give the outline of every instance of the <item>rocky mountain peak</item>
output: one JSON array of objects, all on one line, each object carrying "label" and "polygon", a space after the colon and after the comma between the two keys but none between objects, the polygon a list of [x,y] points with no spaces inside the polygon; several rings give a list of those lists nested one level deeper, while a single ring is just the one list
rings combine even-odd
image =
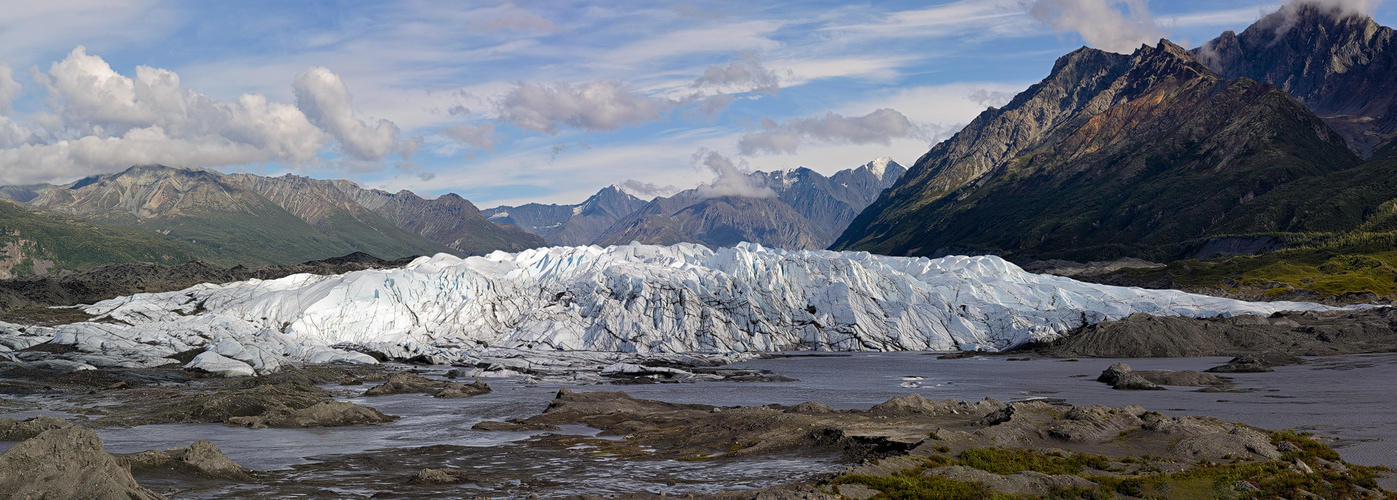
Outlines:
[{"label": "rocky mountain peak", "polygon": [[1233,79],[1243,77],[1273,84],[1290,94],[1323,119],[1343,136],[1351,149],[1365,157],[1371,156],[1378,145],[1397,136],[1397,81],[1390,72],[1397,67],[1397,44],[1393,29],[1379,25],[1365,14],[1329,2],[1294,2],[1263,18],[1239,34],[1228,32],[1190,52],[1223,78]]}]

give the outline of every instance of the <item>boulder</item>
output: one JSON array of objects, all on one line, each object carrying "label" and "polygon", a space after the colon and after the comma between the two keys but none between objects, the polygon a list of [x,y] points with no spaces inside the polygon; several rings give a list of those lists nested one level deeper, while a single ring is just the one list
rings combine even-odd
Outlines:
[{"label": "boulder", "polygon": [[470,397],[488,393],[492,391],[490,387],[480,380],[476,380],[473,384],[464,384],[453,382],[449,383],[442,389],[432,394],[437,398],[459,398]]},{"label": "boulder", "polygon": [[376,409],[339,401],[332,401],[320,403],[288,414],[279,414],[242,417],[231,417],[229,423],[255,428],[274,427],[324,427],[385,424],[394,421],[400,417],[387,415]]},{"label": "boulder", "polygon": [[442,382],[429,379],[410,373],[395,373],[388,376],[388,380],[383,384],[373,387],[364,392],[364,396],[376,396],[413,393],[435,393],[443,386]]},{"label": "boulder", "polygon": [[1147,380],[1134,371],[1128,364],[1122,363],[1115,363],[1109,367],[1098,377],[1097,381],[1106,383],[1119,390],[1165,390],[1156,384]]}]

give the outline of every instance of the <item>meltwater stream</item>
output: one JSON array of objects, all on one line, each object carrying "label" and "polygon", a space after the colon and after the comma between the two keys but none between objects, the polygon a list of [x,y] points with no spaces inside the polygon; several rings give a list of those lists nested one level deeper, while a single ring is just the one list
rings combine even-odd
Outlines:
[{"label": "meltwater stream", "polygon": [[[660,493],[707,492],[765,487],[839,470],[836,458],[782,457],[737,461],[683,462],[600,456],[579,450],[511,452],[523,448],[509,444],[540,433],[474,431],[471,426],[480,421],[532,416],[542,411],[562,386],[578,391],[624,390],[639,398],[685,403],[743,406],[821,401],[838,408],[867,408],[892,397],[916,392],[930,399],[976,400],[987,397],[1010,401],[1038,398],[1075,405],[1141,406],[1170,415],[1205,415],[1272,429],[1305,429],[1338,439],[1333,444],[1346,461],[1366,465],[1397,464],[1397,353],[1316,358],[1311,364],[1280,367],[1271,373],[1229,374],[1238,389],[1256,389],[1246,393],[1204,393],[1177,386],[1165,391],[1118,391],[1094,380],[1110,364],[1123,361],[1138,369],[1201,370],[1227,362],[1228,358],[1061,359],[1035,358],[1025,361],[999,356],[946,359],[923,353],[861,353],[830,355],[800,355],[744,362],[736,367],[771,370],[799,381],[776,383],[715,382],[613,386],[526,385],[518,379],[489,380],[493,393],[465,399],[437,399],[417,394],[368,398],[353,396],[367,387],[327,386],[345,398],[404,418],[386,426],[306,429],[253,429],[213,424],[172,424],[98,430],[109,452],[124,453],[186,446],[204,438],[218,445],[228,457],[245,466],[265,470],[294,470],[286,477],[311,485],[334,484],[337,477],[360,486],[337,492],[350,497],[392,491],[421,468],[451,466],[491,476],[547,477],[521,493],[508,479],[489,487],[452,486],[455,495],[539,494],[546,497],[581,493],[614,494],[635,491]],[[194,488],[176,498],[215,498],[277,493],[276,485]],[[449,463],[441,463],[439,452],[428,462],[412,453],[365,453],[374,450],[407,450],[429,446],[448,448]],[[365,481],[356,467],[373,461],[373,473],[383,475],[385,459],[401,470],[379,481]],[[553,434],[595,435],[596,429],[574,425]],[[336,471],[315,466],[334,462]]]}]

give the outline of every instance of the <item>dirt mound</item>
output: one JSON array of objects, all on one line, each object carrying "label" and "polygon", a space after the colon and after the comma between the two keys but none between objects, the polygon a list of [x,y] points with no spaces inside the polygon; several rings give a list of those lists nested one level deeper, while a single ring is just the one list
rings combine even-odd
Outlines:
[{"label": "dirt mound", "polygon": [[188,448],[177,448],[166,450],[149,450],[120,457],[120,461],[129,466],[137,473],[148,472],[171,472],[199,477],[228,479],[238,481],[253,481],[252,471],[239,465],[226,457],[217,446],[208,441],[201,440],[193,443]]},{"label": "dirt mound", "polygon": [[315,406],[336,402],[328,391],[318,385],[342,379],[351,374],[360,374],[368,378],[379,378],[368,368],[343,367],[294,370],[270,375],[229,381],[207,380],[193,387],[176,388],[162,387],[130,389],[114,395],[119,404],[108,414],[94,420],[92,425],[107,426],[129,426],[165,423],[226,423],[255,427],[278,426],[328,426],[382,423],[393,419],[373,409],[345,403],[358,409],[337,406],[323,407],[308,413],[303,412]]},{"label": "dirt mound", "polygon": [[12,447],[0,455],[0,489],[10,498],[80,498],[126,500],[160,499],[164,497],[137,484],[129,471],[105,451],[101,440],[94,431],[77,427],[65,427],[45,431]]},{"label": "dirt mound", "polygon": [[1389,306],[1371,309],[1318,312],[1284,312],[1265,317],[1246,315],[1229,318],[1196,318],[1155,316],[1136,314],[1120,320],[1103,322],[1079,328],[1041,350],[1050,355],[1065,357],[1164,357],[1237,356],[1263,352],[1275,352],[1284,356],[1314,356],[1397,351],[1397,337],[1391,334],[1397,327],[1397,310]]},{"label": "dirt mound", "polygon": [[229,418],[227,422],[254,428],[273,427],[325,427],[386,424],[398,419],[399,417],[387,415],[376,409],[362,406],[347,402],[327,401],[303,409],[288,413],[280,412],[269,412],[261,415]]}]

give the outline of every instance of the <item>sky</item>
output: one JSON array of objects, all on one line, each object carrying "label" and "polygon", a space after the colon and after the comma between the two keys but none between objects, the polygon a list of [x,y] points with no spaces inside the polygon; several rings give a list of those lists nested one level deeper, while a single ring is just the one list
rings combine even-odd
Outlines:
[{"label": "sky", "polygon": [[[779,1],[376,1],[318,1],[0,0],[0,184],[64,183],[141,164],[196,166],[222,171],[348,180],[392,192],[407,189],[428,197],[455,192],[483,207],[528,203],[577,203],[613,183],[645,198],[703,185],[718,186],[726,172],[806,167],[828,174],[887,156],[909,167],[935,143],[949,137],[989,106],[1003,106],[1017,93],[1046,76],[1057,58],[1084,45],[1124,54],[1164,37],[1191,49],[1227,30],[1239,31],[1282,5],[1281,1],[1147,0]],[[1397,8],[1371,0],[1321,0],[1392,26]]]}]

